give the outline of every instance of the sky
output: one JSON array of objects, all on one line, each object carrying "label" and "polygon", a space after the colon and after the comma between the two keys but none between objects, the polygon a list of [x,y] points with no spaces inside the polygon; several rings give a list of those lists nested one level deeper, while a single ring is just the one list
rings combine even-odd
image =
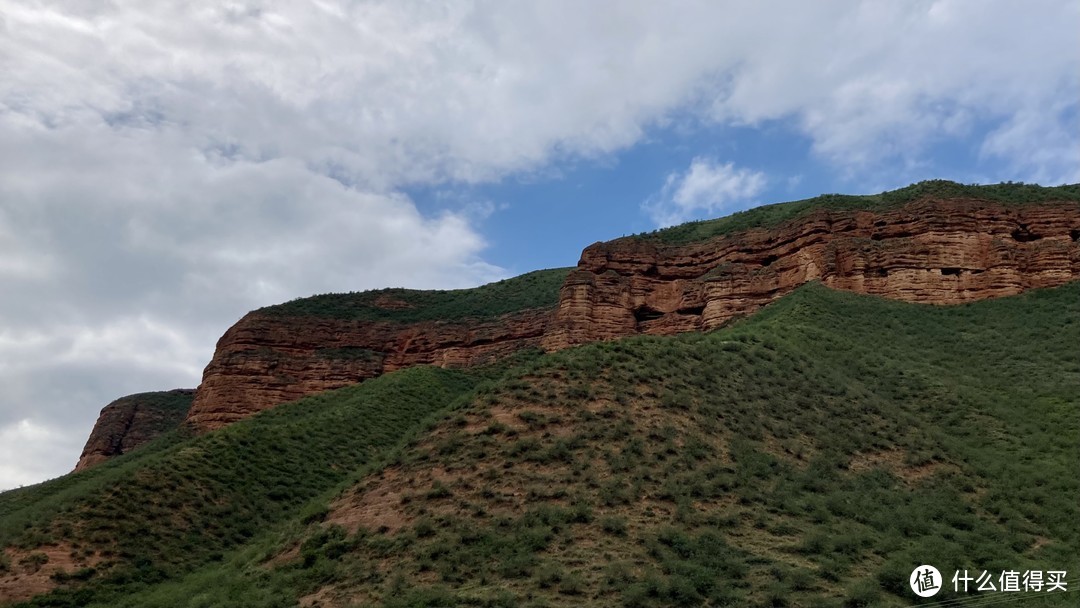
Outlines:
[{"label": "sky", "polygon": [[219,336],[248,310],[312,294],[397,286],[417,288],[465,288],[541,268],[573,265],[589,243],[756,206],[831,192],[872,193],[934,178],[984,184],[1012,180],[1054,185],[1080,182],[1080,5],[1076,0],[820,0],[583,2],[579,0],[222,2],[0,0],[0,489],[36,483],[71,471],[101,407],[127,393],[197,386]]}]

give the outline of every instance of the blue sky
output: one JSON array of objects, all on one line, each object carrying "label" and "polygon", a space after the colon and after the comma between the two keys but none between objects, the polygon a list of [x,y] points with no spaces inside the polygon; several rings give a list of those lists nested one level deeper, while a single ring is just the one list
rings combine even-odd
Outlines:
[{"label": "blue sky", "polygon": [[733,197],[717,207],[697,209],[683,217],[687,221],[717,217],[763,204],[796,200],[833,192],[856,194],[876,193],[927,179],[948,179],[969,184],[1031,179],[1030,175],[1001,159],[980,156],[980,145],[1002,122],[984,120],[962,136],[935,139],[910,156],[854,169],[832,164],[814,154],[812,141],[787,121],[779,120],[756,126],[695,125],[691,128],[655,128],[631,148],[596,159],[576,159],[553,163],[542,171],[508,176],[496,182],[473,185],[445,184],[405,189],[423,212],[432,214],[459,209],[463,204],[482,206],[477,223],[488,244],[484,257],[514,274],[542,268],[575,265],[581,249],[593,242],[653,230],[662,225],[645,209],[648,202],[662,196],[663,186],[670,176],[680,179],[695,159],[731,163],[765,175],[762,188],[750,197]]},{"label": "blue sky", "polygon": [[101,406],[124,394],[197,385],[218,337],[248,310],[310,294],[399,286],[422,288],[468,287],[543,267],[572,265],[591,242],[825,192],[870,193],[934,177],[982,183],[1011,180],[1052,184],[1080,181],[1080,4],[1072,0],[760,0],[687,0],[590,3],[573,0],[364,0],[187,2],[0,0],[0,387],[0,489],[39,481],[71,470]]},{"label": "blue sky", "polygon": [[[652,130],[644,140],[630,148],[600,159],[575,159],[549,167],[546,171],[509,176],[495,183],[472,186],[418,188],[409,192],[420,208],[436,213],[459,200],[487,201],[492,206],[489,214],[480,223],[490,245],[486,257],[516,272],[533,269],[576,264],[581,249],[593,242],[651,230],[658,226],[642,205],[659,194],[669,175],[684,172],[695,158],[721,159],[778,176],[758,195],[750,199],[733,201],[728,210],[733,211],[763,203],[799,198],[829,184],[818,182],[821,165],[808,154],[809,143],[797,133],[779,128],[743,128],[703,127],[688,132],[672,128]],[[703,210],[686,219],[699,219],[727,213]]]}]

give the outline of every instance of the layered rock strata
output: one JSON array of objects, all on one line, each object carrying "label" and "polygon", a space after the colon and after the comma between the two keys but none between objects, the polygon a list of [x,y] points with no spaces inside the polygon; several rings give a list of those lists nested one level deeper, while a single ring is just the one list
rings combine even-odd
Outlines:
[{"label": "layered rock strata", "polygon": [[667,334],[716,328],[736,316],[748,314],[814,279],[834,288],[921,303],[950,304],[1016,294],[1028,288],[1052,287],[1080,277],[1080,205],[1074,202],[1011,206],[971,199],[925,200],[884,211],[819,209],[771,228],[754,229],[689,244],[666,244],[659,238],[631,237],[589,246],[562,286],[558,308],[526,310],[487,320],[430,321],[410,324],[320,318],[270,316],[257,312],[245,316],[221,338],[192,406],[189,421],[201,429],[213,429],[287,401],[416,364],[462,366],[488,362],[521,348],[538,346],[549,351],[598,340],[606,340],[638,334]]},{"label": "layered rock strata", "polygon": [[135,394],[115,400],[102,409],[76,466],[76,471],[85,469],[113,457],[129,452],[178,427],[187,417],[196,389],[176,389],[169,391]]},{"label": "layered rock strata", "polygon": [[920,303],[951,304],[1016,294],[1026,289],[1057,286],[1080,277],[1080,204],[1068,203],[1009,207],[975,200],[922,201],[883,212],[820,209],[771,229],[756,229],[689,245],[666,245],[656,239],[626,238],[589,246],[562,288],[556,318],[541,344],[547,350],[638,334],[668,334],[714,328],[739,315],[749,314],[807,282],[817,280],[832,288]]},{"label": "layered rock strata", "polygon": [[219,341],[213,358],[206,369],[189,417],[189,422],[202,429],[217,428],[278,404],[323,391],[342,387],[401,368],[421,364],[457,367],[487,363],[523,348],[539,346],[554,312],[551,308],[526,310],[487,320],[435,321],[408,323],[305,317],[284,317],[254,312],[247,315],[225,333]]}]

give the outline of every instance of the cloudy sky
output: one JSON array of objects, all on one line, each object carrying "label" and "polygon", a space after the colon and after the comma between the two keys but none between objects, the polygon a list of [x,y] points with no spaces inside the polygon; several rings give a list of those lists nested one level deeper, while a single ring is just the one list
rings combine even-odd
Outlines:
[{"label": "cloudy sky", "polygon": [[832,192],[875,192],[938,176],[965,182],[1032,181],[1051,185],[1080,180],[1080,4],[1074,0],[1003,0],[627,1],[261,2],[106,0],[0,0],[0,489],[33,483],[70,471],[101,406],[125,393],[196,386],[218,336],[249,309],[309,294],[393,286],[440,288],[471,286],[538,268],[571,265],[590,242],[768,203]]}]

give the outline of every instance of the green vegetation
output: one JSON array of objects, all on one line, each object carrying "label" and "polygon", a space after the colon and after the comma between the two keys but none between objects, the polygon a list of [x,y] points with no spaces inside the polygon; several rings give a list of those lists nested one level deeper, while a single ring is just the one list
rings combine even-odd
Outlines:
[{"label": "green vegetation", "polygon": [[471,318],[485,319],[533,308],[551,308],[557,305],[559,290],[570,268],[560,268],[536,271],[471,289],[447,290],[416,290],[397,288],[337,294],[327,294],[298,299],[282,304],[258,309],[259,313],[280,316],[310,316],[373,321],[387,321],[405,323],[424,321],[449,321]]},{"label": "green vegetation", "polygon": [[753,228],[771,227],[821,208],[840,210],[849,209],[864,209],[883,210],[900,206],[924,198],[967,198],[993,201],[1009,205],[1061,201],[1080,201],[1080,183],[1053,187],[1011,182],[992,185],[966,185],[944,180],[929,180],[895,190],[872,195],[853,195],[827,194],[805,200],[761,206],[717,219],[692,222],[635,236],[630,238],[657,240],[669,244],[683,244],[701,241]]},{"label": "green vegetation", "polygon": [[[593,344],[543,357],[521,373],[486,390],[445,424],[404,452],[394,489],[401,503],[387,508],[410,524],[396,532],[363,527],[343,538],[349,549],[324,562],[333,566],[327,597],[363,597],[385,605],[814,605],[909,605],[908,574],[916,564],[931,563],[946,569],[1067,569],[1079,551],[1080,467],[1075,448],[1080,442],[1080,284],[1003,300],[953,307],[917,306],[808,286],[742,323],[713,333]],[[354,489],[357,501],[386,490],[387,482],[373,475]],[[1026,597],[1025,606],[1070,605],[1069,595]],[[312,525],[308,534],[319,535],[326,525]],[[304,568],[298,560],[279,572]],[[937,601],[958,597],[948,590]]]},{"label": "green vegetation", "polygon": [[[1080,554],[1080,358],[1080,282],[1015,297],[950,307],[915,305],[806,286],[749,318],[713,333],[626,339],[542,355],[527,353],[497,368],[462,372],[417,367],[279,408],[204,437],[180,438],[34,490],[35,504],[22,493],[0,495],[0,545],[14,541],[32,552],[47,542],[66,542],[82,550],[106,546],[114,563],[63,578],[64,588],[27,605],[162,608],[180,606],[288,607],[299,601],[322,606],[896,606],[920,604],[906,587],[911,568],[927,562],[943,570],[1068,569],[1075,588],[1075,556]],[[1074,593],[1022,595],[1024,606],[1072,606]],[[948,591],[920,603],[997,597]]]},{"label": "green vegetation", "polygon": [[33,548],[58,542],[70,547],[73,555],[101,557],[97,570],[108,573],[87,587],[61,592],[43,602],[47,605],[85,605],[89,598],[118,598],[130,591],[221,559],[223,552],[243,544],[270,526],[297,516],[310,501],[376,461],[482,379],[485,369],[470,373],[426,367],[418,367],[282,406],[214,433],[192,438],[176,432],[124,457],[119,457],[91,470],[0,496],[0,545]]},{"label": "green vegetation", "polygon": [[159,435],[177,428],[185,419],[194,398],[194,392],[189,390],[173,390],[142,393],[131,395],[122,399],[136,403],[138,408],[144,413],[148,412],[152,415],[142,415],[140,421],[147,434]]},{"label": "green vegetation", "polygon": [[58,509],[68,507],[70,501],[78,499],[90,486],[106,486],[116,482],[131,474],[144,463],[155,458],[158,453],[190,439],[190,434],[183,428],[166,433],[131,453],[105,462],[88,470],[69,474],[44,483],[0,493],[0,544],[7,542],[24,523],[55,513]]},{"label": "green vegetation", "polygon": [[[152,411],[153,415],[141,417],[140,423],[148,434],[157,435],[158,439],[139,447],[137,460],[141,462],[144,457],[187,439],[189,435],[179,428],[190,408],[194,395],[191,391],[173,390],[134,394],[120,399]],[[118,472],[98,466],[90,470],[58,478],[47,483],[0,493],[0,529],[11,515],[29,505],[35,505],[38,511],[42,510],[45,504],[51,502],[62,503],[70,497],[82,493],[85,482],[90,479],[117,479]],[[134,462],[130,456],[125,462]],[[130,470],[124,466],[123,471]]]},{"label": "green vegetation", "polygon": [[164,412],[170,418],[177,416],[183,417],[189,409],[194,398],[194,391],[190,389],[177,389],[168,391],[158,391],[133,394],[121,399],[137,401],[141,406],[150,408],[156,411]]}]

